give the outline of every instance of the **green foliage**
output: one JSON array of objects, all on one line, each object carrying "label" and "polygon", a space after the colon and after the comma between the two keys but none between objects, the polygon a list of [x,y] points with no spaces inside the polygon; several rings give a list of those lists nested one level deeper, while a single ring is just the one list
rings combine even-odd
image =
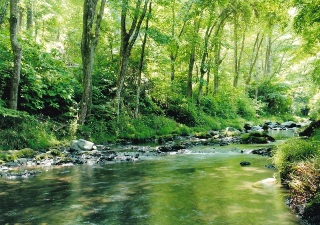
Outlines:
[{"label": "green foliage", "polygon": [[319,145],[310,141],[298,138],[293,138],[282,144],[276,147],[273,153],[273,159],[272,157],[273,162],[277,168],[281,171],[285,173],[289,173],[291,170],[292,165],[300,161],[301,161],[312,158],[319,155]]},{"label": "green foliage", "polygon": [[156,43],[161,44],[168,44],[170,41],[170,36],[167,35],[162,33],[161,32],[160,30],[154,27],[150,27],[147,32],[150,38],[151,37]]},{"label": "green foliage", "polygon": [[[57,50],[52,49],[50,53],[45,52],[41,46],[30,41],[31,42],[22,42],[23,55],[20,88],[20,93],[18,101],[20,109],[32,113],[42,114],[53,117],[62,116],[68,118],[70,118],[74,112],[75,100],[75,89],[80,89],[78,84],[71,73],[69,73],[64,63],[60,54]],[[8,42],[6,41],[0,43],[0,91],[1,99],[6,103],[9,97],[9,86],[11,74],[11,63],[12,57],[11,48]]]},{"label": "green foliage", "polygon": [[0,145],[0,149],[6,150],[11,149],[22,149],[28,147],[35,149],[41,149],[58,144],[56,137],[50,128],[55,127],[52,124],[40,122],[33,117],[24,112],[15,111],[3,108],[0,107],[0,128],[3,132],[0,132],[0,137],[1,141]]},{"label": "green foliage", "polygon": [[165,110],[166,115],[171,118],[172,118],[179,123],[187,125],[192,127],[196,125],[198,119],[197,110],[196,106],[191,102],[184,98],[180,98],[182,99],[171,99],[168,104],[168,106]]},{"label": "green foliage", "polygon": [[[263,82],[258,87],[258,96],[257,100],[263,102],[261,103],[265,103],[265,108],[263,108],[263,112],[267,114],[276,115],[282,115],[286,114],[291,113],[291,108],[292,100],[290,96],[288,94],[289,88],[290,88],[288,84],[283,83],[279,83]],[[251,98],[254,98],[256,90],[252,89],[248,91]]]},{"label": "green foliage", "polygon": [[309,47],[311,47],[317,44],[320,39],[320,30],[319,26],[320,20],[320,4],[319,0],[295,0],[294,2],[296,7],[298,10],[298,12],[294,19],[294,27],[296,32],[303,35],[306,40],[308,41]]},{"label": "green foliage", "polygon": [[191,129],[184,125],[178,123],[171,119],[161,116],[151,115],[146,116],[142,116],[138,119],[134,119],[127,116],[122,115],[119,124],[116,119],[109,121],[95,120],[91,123],[89,122],[85,125],[79,127],[77,136],[79,138],[83,138],[91,140],[96,143],[114,142],[118,140],[125,139],[131,140],[137,142],[145,142],[153,138],[160,137],[173,134],[174,135],[186,135],[191,133]]},{"label": "green foliage", "polygon": [[227,119],[234,119],[238,117],[249,118],[255,117],[256,111],[253,105],[253,101],[244,94],[238,91],[233,89],[229,90],[226,89],[222,92],[220,92],[213,96],[207,96],[201,99],[201,106],[203,111],[209,115],[216,117]]}]

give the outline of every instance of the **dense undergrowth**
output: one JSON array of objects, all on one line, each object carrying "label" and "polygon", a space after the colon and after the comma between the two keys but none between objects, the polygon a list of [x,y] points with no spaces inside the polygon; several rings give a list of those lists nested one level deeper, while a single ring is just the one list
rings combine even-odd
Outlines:
[{"label": "dense undergrowth", "polygon": [[280,172],[282,183],[290,189],[290,195],[289,204],[292,209],[304,219],[307,223],[312,225],[319,224],[320,220],[319,210],[320,211],[320,129],[315,129],[311,137],[306,139],[296,138],[289,140],[285,143],[279,146],[274,150],[273,161]]}]

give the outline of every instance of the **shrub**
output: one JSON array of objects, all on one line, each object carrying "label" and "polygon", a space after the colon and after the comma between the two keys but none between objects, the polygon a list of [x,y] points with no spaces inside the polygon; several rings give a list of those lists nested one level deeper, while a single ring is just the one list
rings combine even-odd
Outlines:
[{"label": "shrub", "polygon": [[21,149],[29,147],[35,149],[46,148],[59,143],[56,138],[54,133],[49,129],[52,127],[48,122],[44,123],[39,121],[33,117],[24,112],[2,108],[0,106],[0,128],[3,132],[0,132],[0,137],[1,141],[0,145],[0,149],[6,150],[13,149]]},{"label": "shrub", "polygon": [[273,153],[273,161],[276,166],[280,169],[280,171],[284,169],[289,164],[311,158],[318,154],[319,150],[317,145],[307,140],[305,140],[298,138],[293,138],[282,144],[276,147]]},{"label": "shrub", "polygon": [[[284,83],[265,81],[265,82],[260,83],[258,87],[258,93],[257,100],[263,103],[265,103],[265,108],[264,106],[263,110],[266,114],[277,115],[290,114],[291,112],[292,98],[288,95],[289,89],[289,85]],[[253,88],[249,90],[249,95],[251,98],[255,98],[256,91],[256,87]]]},{"label": "shrub", "polygon": [[313,158],[319,154],[318,145],[317,145],[310,141],[297,138],[293,138],[275,148],[272,153],[273,155],[272,160],[275,166],[279,169],[281,177],[283,183],[288,183],[289,178],[289,174],[294,170],[294,166],[301,161],[307,160]]},{"label": "shrub", "polygon": [[167,116],[172,118],[179,123],[187,125],[192,127],[196,125],[198,120],[197,109],[195,105],[191,102],[185,99],[174,99],[176,100],[171,100],[166,110],[166,114]]}]

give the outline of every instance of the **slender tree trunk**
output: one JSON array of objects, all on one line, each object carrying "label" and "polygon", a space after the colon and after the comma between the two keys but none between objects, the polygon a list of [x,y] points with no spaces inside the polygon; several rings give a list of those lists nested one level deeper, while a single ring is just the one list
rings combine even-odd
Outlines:
[{"label": "slender tree trunk", "polygon": [[208,67],[209,67],[207,62],[208,54],[209,54],[208,51],[209,40],[213,29],[215,25],[214,23],[212,26],[208,25],[207,29],[206,30],[204,41],[204,45],[203,50],[200,67],[200,80],[198,93],[197,104],[200,105],[200,101],[202,96],[204,81],[204,76],[208,71]]},{"label": "slender tree trunk", "polygon": [[147,39],[147,33],[149,26],[149,19],[151,14],[152,8],[152,2],[150,2],[149,5],[149,10],[148,15],[146,21],[146,25],[145,32],[142,44],[141,54],[139,64],[138,79],[137,83],[136,102],[135,114],[135,118],[138,118],[139,112],[140,99],[141,83],[142,76],[143,66],[145,55],[145,50]]},{"label": "slender tree trunk", "polygon": [[195,46],[192,46],[191,49],[189,60],[188,76],[187,83],[187,97],[192,98],[193,94],[192,82],[193,78],[193,71],[195,60]]},{"label": "slender tree trunk", "polygon": [[3,24],[5,16],[6,16],[7,11],[10,0],[5,0],[5,2],[3,6],[1,6],[0,11],[0,26]]},{"label": "slender tree trunk", "polygon": [[[149,1],[147,0],[145,2],[141,14],[135,13],[132,19],[132,23],[128,32],[126,26],[128,4],[128,0],[122,0],[121,23],[121,38],[120,57],[118,81],[117,88],[116,99],[116,111],[118,123],[120,116],[120,107],[125,80],[129,64],[129,58],[131,54],[131,51],[140,31],[141,25],[143,21],[146,14],[147,8]],[[137,12],[140,11],[141,4],[141,0],[137,0],[135,9]]]},{"label": "slender tree trunk", "polygon": [[267,77],[271,75],[272,59],[271,55],[272,53],[272,31],[273,30],[269,31],[267,38],[267,44],[265,60],[265,67],[264,76]]},{"label": "slender tree trunk", "polygon": [[[209,90],[210,76],[211,66],[208,67],[207,75],[206,90],[205,95],[207,96],[209,94]],[[211,60],[207,63],[210,65],[212,64]]]},{"label": "slender tree trunk", "polygon": [[193,71],[195,60],[195,55],[196,45],[195,40],[197,33],[198,35],[200,24],[200,19],[195,19],[194,22],[193,38],[192,43],[189,59],[188,77],[187,82],[187,97],[192,98],[193,94],[192,82],[193,78]]},{"label": "slender tree trunk", "polygon": [[221,43],[223,30],[225,23],[226,19],[227,19],[229,14],[227,12],[224,17],[222,17],[217,28],[215,32],[214,39],[213,49],[214,61],[213,72],[214,76],[213,87],[213,93],[216,94],[218,93],[219,83],[220,78],[219,69],[220,65],[225,57],[221,58]]},{"label": "slender tree trunk", "polygon": [[233,87],[237,87],[238,83],[239,76],[238,61],[238,17],[236,12],[235,11],[234,20],[234,76]]},{"label": "slender tree trunk", "polygon": [[[176,58],[174,52],[174,50],[171,50],[170,52],[171,68],[171,82],[173,82],[175,77],[175,62]],[[176,23],[175,18],[175,0],[172,0],[172,21],[171,30],[171,34],[173,38],[174,41],[175,35],[175,27]]]},{"label": "slender tree trunk", "polygon": [[221,54],[221,46],[220,39],[214,46],[214,65],[213,70],[214,78],[213,93],[216,94],[218,93],[219,86],[219,82],[220,78],[219,71],[220,64],[222,63]]},{"label": "slender tree trunk", "polygon": [[22,49],[19,42],[17,38],[18,20],[19,11],[18,6],[18,0],[10,0],[10,37],[14,58],[14,63],[13,72],[11,80],[10,98],[9,101],[9,108],[16,110],[17,110],[18,101],[18,97],[20,78],[21,67]]},{"label": "slender tree trunk", "polygon": [[27,31],[29,35],[33,35],[33,1],[31,0],[27,0]]},{"label": "slender tree trunk", "polygon": [[94,55],[100,34],[100,27],[105,7],[106,0],[102,0],[99,8],[97,13],[97,8],[98,0],[85,0],[83,8],[83,29],[81,45],[82,63],[83,81],[83,87],[82,98],[80,103],[79,118],[79,124],[84,124],[87,117],[91,112],[92,100],[92,73],[94,62]]},{"label": "slender tree trunk", "polygon": [[264,38],[263,34],[260,40],[260,33],[258,33],[255,40],[254,47],[253,47],[251,59],[250,63],[249,70],[247,77],[245,81],[247,87],[248,87],[251,81],[253,71],[254,67],[255,66],[259,55],[259,51],[263,40]]},{"label": "slender tree trunk", "polygon": [[[171,36],[174,43],[173,44],[174,47],[172,48],[170,52],[171,68],[171,82],[173,82],[175,78],[175,66],[177,57],[179,50],[179,45],[176,41],[175,39],[177,38],[179,39],[183,33],[187,20],[185,17],[184,22],[178,35],[177,37],[175,32],[176,28],[176,16],[175,7],[176,1],[174,0],[171,1],[172,15],[172,19],[171,32]],[[192,4],[190,4],[189,9],[191,8]]]}]

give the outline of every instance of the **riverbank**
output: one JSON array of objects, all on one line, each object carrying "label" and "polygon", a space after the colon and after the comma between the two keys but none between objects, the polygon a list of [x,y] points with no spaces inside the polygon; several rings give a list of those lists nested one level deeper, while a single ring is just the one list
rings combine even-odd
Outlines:
[{"label": "riverbank", "polygon": [[[85,164],[91,165],[98,164],[102,165],[110,163],[129,162],[133,162],[155,156],[159,156],[177,154],[186,154],[191,153],[190,149],[196,146],[211,146],[212,148],[220,146],[224,146],[232,144],[236,144],[247,143],[249,135],[240,136],[233,128],[234,133],[226,133],[225,130],[220,132],[208,132],[207,137],[185,136],[178,136],[173,139],[166,141],[162,139],[156,140],[150,145],[135,145],[127,143],[125,144],[117,144],[97,145],[92,142],[81,139],[73,141],[70,146],[64,147],[58,149],[52,148],[45,152],[26,148],[21,150],[8,151],[6,156],[7,162],[3,162],[0,168],[0,176],[7,179],[28,178],[36,175],[42,171],[36,168],[41,168],[59,166],[71,166]],[[261,147],[247,151],[241,149],[235,150],[239,153],[249,153],[267,156],[271,154],[272,145],[264,147]],[[261,134],[259,143],[270,143],[275,140],[270,136]],[[258,137],[257,133],[252,133],[251,137]],[[159,142],[164,143],[159,146]],[[262,137],[265,140],[262,142]]]},{"label": "riverbank", "polygon": [[272,160],[274,164],[278,169],[281,177],[281,183],[290,190],[290,196],[287,203],[292,210],[307,224],[312,225],[316,225],[320,224],[320,214],[319,216],[320,208],[320,147],[319,143],[320,139],[320,121],[314,121],[299,135],[302,137],[290,139],[286,142],[276,147],[273,151],[273,155]]}]

